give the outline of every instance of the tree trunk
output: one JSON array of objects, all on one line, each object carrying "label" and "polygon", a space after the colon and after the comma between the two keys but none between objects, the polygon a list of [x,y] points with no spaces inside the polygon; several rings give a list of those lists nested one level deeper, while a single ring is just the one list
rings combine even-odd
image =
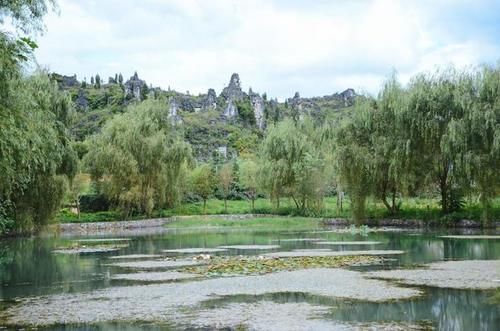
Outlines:
[{"label": "tree trunk", "polygon": [[226,215],[227,213],[227,199],[225,196],[224,201],[224,208]]},{"label": "tree trunk", "polygon": [[255,209],[254,206],[255,198],[253,197],[252,196],[251,203],[252,207],[252,211],[253,213]]},{"label": "tree trunk", "polygon": [[206,199],[204,199],[203,202],[203,214],[206,214]]}]

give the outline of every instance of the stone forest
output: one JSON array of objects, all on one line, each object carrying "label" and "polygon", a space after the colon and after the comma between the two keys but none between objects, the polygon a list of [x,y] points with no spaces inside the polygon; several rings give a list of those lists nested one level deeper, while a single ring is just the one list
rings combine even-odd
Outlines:
[{"label": "stone forest", "polygon": [[[500,319],[500,39],[477,38],[481,56],[462,63],[472,50],[446,46],[446,62],[439,62],[434,48],[392,35],[412,29],[412,21],[399,21],[401,32],[382,28],[384,19],[423,12],[430,14],[415,34],[421,37],[432,25],[436,40],[456,33],[465,39],[484,29],[500,32],[499,18],[481,2],[476,6],[437,1],[447,12],[445,28],[430,9],[384,1],[366,1],[362,7],[337,1],[331,3],[241,1],[104,2],[59,0],[0,1],[0,277],[0,330],[499,330]],[[377,28],[390,51],[406,47],[432,63],[432,67],[396,63],[391,67],[356,63],[361,53],[357,38]],[[314,31],[349,49],[356,71],[327,64],[320,68],[300,64],[324,53],[334,57],[345,48],[327,48],[330,42],[301,32]],[[173,61],[154,62],[162,44],[181,49],[186,58],[218,58],[211,70],[196,61],[176,69]],[[161,21],[171,29],[136,36],[129,26],[138,22],[134,29]],[[471,9],[468,34],[459,34],[453,20]],[[97,45],[90,54],[75,36],[92,34]],[[359,71],[374,72],[385,67],[374,89],[368,75],[356,80]],[[395,59],[372,43],[361,42],[375,57]],[[329,26],[351,30],[349,38],[316,30]],[[338,5],[354,22],[324,15]],[[283,37],[279,45],[256,38],[266,35]],[[112,52],[130,42],[130,54]],[[241,45],[248,28],[256,37]],[[162,71],[171,73],[167,80],[154,81]],[[265,22],[275,16],[275,32]],[[253,19],[252,13],[262,13],[262,23]],[[252,45],[267,45],[258,51],[251,51]],[[193,69],[200,81],[189,81]],[[267,65],[254,66],[261,56]],[[284,52],[292,44],[298,52]],[[132,62],[140,54],[146,61]],[[228,32],[224,24],[236,24]]]}]

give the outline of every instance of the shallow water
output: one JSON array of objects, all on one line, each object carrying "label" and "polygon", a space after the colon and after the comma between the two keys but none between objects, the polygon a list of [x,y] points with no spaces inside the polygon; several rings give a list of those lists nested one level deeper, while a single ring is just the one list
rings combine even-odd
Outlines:
[{"label": "shallow water", "polygon": [[[390,256],[390,261],[381,266],[361,267],[352,270],[371,270],[383,268],[409,267],[435,261],[481,259],[481,260],[500,259],[500,240],[440,238],[447,232],[424,232],[410,231],[372,232],[364,236],[359,234],[309,231],[299,232],[278,231],[272,232],[260,229],[197,229],[171,230],[158,234],[129,236],[128,245],[115,252],[82,254],[78,255],[54,254],[54,250],[74,244],[76,240],[86,239],[92,237],[56,238],[29,238],[7,239],[0,242],[0,310],[4,310],[29,297],[56,294],[72,294],[121,286],[137,286],[145,283],[112,279],[113,275],[143,271],[113,266],[118,260],[109,258],[121,255],[144,254],[160,254],[170,258],[176,253],[164,253],[163,250],[240,245],[279,245],[279,248],[264,250],[234,249],[212,253],[212,255],[259,255],[271,252],[307,249],[329,248],[333,250],[403,250],[406,254]],[[405,322],[434,327],[441,330],[498,330],[500,326],[499,307],[489,302],[490,291],[481,291],[442,289],[427,287],[418,287],[426,293],[420,297],[384,303],[375,303],[316,296],[300,292],[275,293],[256,296],[240,295],[217,298],[203,304],[205,308],[220,308],[243,302],[306,303],[328,307],[328,313],[320,315],[322,320],[371,324],[382,322]],[[50,326],[45,329],[70,330],[90,329],[105,330],[177,329],[190,326],[173,320],[167,323],[135,322],[98,323],[91,325],[62,325]],[[313,240],[291,240],[301,238],[316,239],[324,241],[347,241],[351,244],[327,246],[319,245]],[[357,241],[381,242],[373,245],[352,245]],[[83,243],[89,247],[101,244],[100,240]],[[152,257],[133,259],[129,261],[156,260]],[[286,325],[281,325],[276,328],[287,329]],[[185,260],[187,254],[178,257]],[[180,280],[187,283],[192,280]]]}]

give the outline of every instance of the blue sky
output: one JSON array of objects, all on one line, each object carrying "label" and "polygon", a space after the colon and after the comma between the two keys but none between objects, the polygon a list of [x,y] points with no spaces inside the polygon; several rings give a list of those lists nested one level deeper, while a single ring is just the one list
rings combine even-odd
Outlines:
[{"label": "blue sky", "polygon": [[444,0],[401,1],[373,0],[348,1],[253,0],[59,0],[59,14],[51,13],[46,18],[46,32],[38,38],[39,48],[36,52],[36,58],[41,66],[63,74],[77,74],[79,79],[99,73],[104,79],[120,71],[127,78],[137,71],[139,76],[155,86],[170,87],[181,92],[204,93],[209,88],[215,88],[218,94],[228,82],[231,73],[239,72],[244,90],[249,88],[281,99],[292,96],[296,90],[303,96],[327,95],[351,87],[359,91],[375,94],[392,70],[396,70],[404,83],[415,73],[451,64],[461,67],[496,62],[500,57],[500,1]]}]

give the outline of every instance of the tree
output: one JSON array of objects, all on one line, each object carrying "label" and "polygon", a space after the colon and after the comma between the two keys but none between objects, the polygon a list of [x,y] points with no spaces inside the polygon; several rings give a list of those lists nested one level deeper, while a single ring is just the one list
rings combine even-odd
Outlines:
[{"label": "tree", "polygon": [[179,177],[186,162],[190,162],[191,154],[190,146],[180,140],[164,113],[164,108],[162,102],[150,100],[137,104],[131,105],[126,113],[117,115],[105,125],[100,134],[94,137],[89,144],[90,149],[83,159],[95,181],[99,182],[105,195],[112,201],[117,201],[126,218],[132,210],[145,213],[149,217],[154,208],[166,206],[178,200],[175,196]]},{"label": "tree", "polygon": [[353,219],[357,224],[361,223],[365,216],[365,205],[366,199],[370,194],[372,185],[371,178],[371,164],[370,148],[368,144],[370,132],[365,129],[365,124],[369,115],[367,108],[370,104],[366,103],[357,104],[353,113],[353,117],[343,122],[336,132],[335,137],[335,151],[336,171],[339,176],[341,185],[345,188],[348,193],[351,200],[351,210]]},{"label": "tree", "polygon": [[279,199],[281,195],[288,196],[294,201],[296,208],[302,212],[309,211],[318,211],[321,207],[324,190],[324,159],[320,147],[320,142],[315,135],[315,128],[310,120],[306,119],[302,122],[296,123],[292,120],[286,120],[270,128],[261,146],[260,156],[261,162],[262,185],[269,193],[271,197],[279,208]]},{"label": "tree", "polygon": [[118,77],[118,81],[121,86],[123,83],[123,77],[121,73],[119,73]]},{"label": "tree", "polygon": [[74,178],[70,180],[68,194],[70,199],[76,208],[77,212],[78,220],[80,217],[80,198],[82,194],[88,189],[88,185],[87,176],[79,172]]},{"label": "tree", "polygon": [[0,115],[0,204],[4,213],[0,217],[14,220],[17,231],[26,232],[40,229],[50,221],[59,207],[66,190],[67,181],[73,177],[76,171],[76,163],[77,157],[70,143],[67,127],[72,117],[73,110],[71,100],[67,94],[59,91],[56,82],[51,81],[46,73],[40,72],[31,77],[11,80],[9,84],[11,89],[8,100],[2,100]]},{"label": "tree", "polygon": [[101,85],[101,80],[99,74],[96,74],[95,79],[95,87],[98,89],[100,89]]},{"label": "tree", "polygon": [[234,179],[233,174],[233,166],[229,163],[227,163],[223,165],[219,171],[219,184],[224,197],[224,208],[226,214],[227,212],[227,197],[229,196],[233,182]]},{"label": "tree", "polygon": [[245,99],[246,100],[241,100],[236,102],[236,106],[238,110],[238,115],[243,122],[251,125],[255,125],[256,123],[255,114],[252,106],[249,100]]},{"label": "tree", "polygon": [[412,80],[408,89],[408,105],[403,114],[402,122],[404,126],[401,132],[406,132],[408,151],[410,158],[409,164],[415,166],[414,170],[417,179],[423,179],[424,183],[416,183],[421,186],[427,182],[434,184],[440,193],[442,212],[448,213],[460,208],[460,201],[462,194],[459,181],[459,170],[454,162],[455,149],[449,135],[450,123],[462,120],[465,110],[458,97],[459,93],[459,88],[460,73],[450,68],[443,71],[439,71],[431,75],[418,75]]},{"label": "tree", "polygon": [[140,91],[141,100],[143,100],[147,99],[148,93],[149,93],[149,89],[147,85],[145,84],[143,84]]},{"label": "tree", "polygon": [[455,153],[454,163],[456,166],[470,191],[478,193],[482,209],[482,217],[484,224],[490,220],[491,200],[498,194],[500,187],[500,176],[498,176],[498,166],[500,162],[500,65],[494,66],[483,66],[475,75],[463,74],[459,82],[458,91],[458,98],[464,109],[464,116],[460,119],[452,119],[447,135],[447,144]]},{"label": "tree", "polygon": [[94,76],[91,76],[91,78],[90,82],[92,86],[95,86],[95,83]]},{"label": "tree", "polygon": [[254,203],[257,197],[257,190],[259,186],[259,170],[257,162],[252,158],[245,158],[240,161],[240,180],[242,184],[245,188],[251,201],[252,210],[253,212],[255,208]]},{"label": "tree", "polygon": [[394,73],[386,82],[376,101],[369,101],[367,121],[365,127],[369,130],[366,143],[370,153],[371,169],[371,174],[373,185],[374,195],[379,198],[392,216],[399,210],[399,205],[397,202],[397,197],[403,190],[407,177],[407,169],[406,144],[404,128],[401,125],[401,115],[406,107],[406,103],[405,93],[396,78]]},{"label": "tree", "polygon": [[193,192],[198,195],[203,199],[203,213],[206,213],[206,202],[207,200],[213,192],[215,184],[215,180],[213,172],[211,166],[208,164],[202,164],[194,169],[191,173],[190,179]]}]

